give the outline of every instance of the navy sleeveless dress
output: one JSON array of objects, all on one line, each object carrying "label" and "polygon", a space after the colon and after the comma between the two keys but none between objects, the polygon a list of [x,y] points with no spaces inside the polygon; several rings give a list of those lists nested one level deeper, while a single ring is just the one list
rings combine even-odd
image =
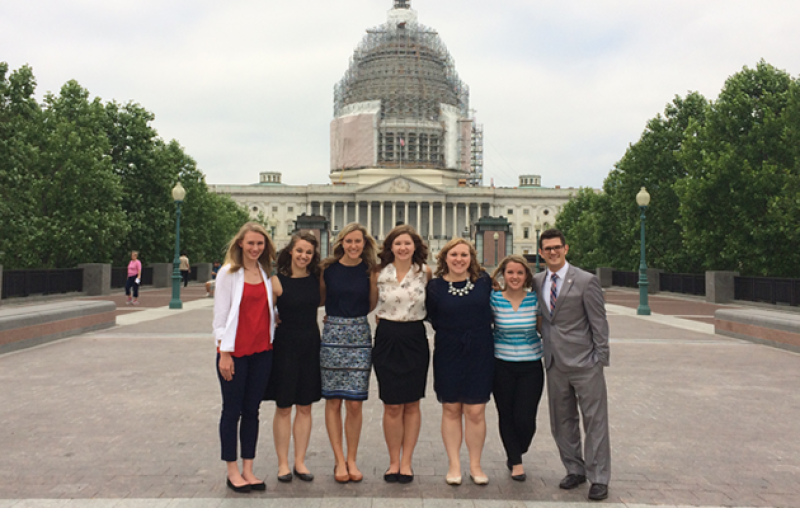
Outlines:
[{"label": "navy sleeveless dress", "polygon": [[370,279],[366,263],[351,267],[336,262],[326,268],[323,274],[326,290],[326,317],[324,323],[320,356],[322,383],[322,396],[327,399],[366,400],[368,396],[370,373],[372,366],[372,338],[367,316],[369,312]]},{"label": "navy sleeveless dress", "polygon": [[293,405],[308,405],[321,400],[320,349],[320,332],[317,320],[318,308],[321,300],[318,276],[311,275],[300,278],[294,278],[281,274],[277,275],[283,289],[281,296],[277,298],[277,307],[281,322],[276,328],[273,344],[273,367],[264,400],[275,400],[278,407],[287,408]]},{"label": "navy sleeveless dress", "polygon": [[[461,297],[448,293],[449,283],[441,278],[432,279],[428,284],[426,302],[429,320],[435,331],[433,363],[434,373],[434,390],[440,403],[482,404],[489,401],[494,378],[494,347],[490,298],[492,289],[491,279],[483,272],[469,293]],[[452,284],[457,289],[465,288],[465,281]]]}]

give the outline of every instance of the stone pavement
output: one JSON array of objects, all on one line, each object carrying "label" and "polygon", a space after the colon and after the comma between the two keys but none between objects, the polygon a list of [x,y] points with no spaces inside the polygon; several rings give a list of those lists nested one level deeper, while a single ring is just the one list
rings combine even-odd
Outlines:
[{"label": "stone pavement", "polygon": [[[530,452],[524,458],[528,481],[520,483],[510,480],[499,439],[493,402],[487,406],[488,434],[482,462],[491,484],[450,487],[444,483],[447,462],[439,430],[441,410],[430,385],[423,403],[423,426],[414,461],[416,477],[411,485],[385,484],[381,477],[388,464],[381,426],[381,407],[373,377],[369,402],[365,403],[359,464],[366,477],[361,484],[338,485],[332,478],[333,460],[324,426],[323,404],[314,405],[314,422],[307,464],[317,478],[312,482],[277,483],[277,463],[271,437],[272,403],[262,405],[262,431],[255,471],[266,478],[267,492],[238,495],[225,488],[217,434],[220,400],[210,329],[212,299],[204,299],[201,286],[189,286],[184,310],[176,311],[156,307],[128,309],[120,298],[120,326],[0,356],[0,380],[3,390],[0,406],[0,508],[45,507],[301,507],[558,507],[585,504],[588,485],[570,492],[557,488],[564,472],[549,431],[546,397],[540,407],[539,428]],[[634,292],[612,289],[607,294],[612,343],[611,367],[606,372],[609,387],[612,455],[612,480],[606,505],[634,507],[638,505],[800,507],[800,354],[714,335],[706,321],[710,307],[702,301],[661,295],[651,300],[656,316],[635,317]],[[167,290],[151,290],[139,299],[164,305],[169,299]],[[462,450],[462,469],[467,472],[467,455]]]}]

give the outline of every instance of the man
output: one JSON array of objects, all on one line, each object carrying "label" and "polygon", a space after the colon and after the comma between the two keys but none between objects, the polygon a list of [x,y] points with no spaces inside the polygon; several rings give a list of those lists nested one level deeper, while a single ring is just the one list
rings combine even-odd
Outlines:
[{"label": "man", "polygon": [[205,283],[206,290],[207,292],[206,297],[212,297],[213,299],[215,288],[215,281],[216,277],[222,263],[216,259],[213,263],[211,273],[211,279]]},{"label": "man", "polygon": [[182,278],[184,287],[188,287],[189,275],[191,271],[190,261],[185,252],[182,252],[179,258],[180,263],[179,268]]},{"label": "man", "polygon": [[[559,483],[561,489],[574,489],[589,479],[591,485],[588,496],[590,500],[607,499],[610,476],[610,446],[608,429],[607,398],[604,368],[609,365],[609,330],[601,287],[596,276],[570,265],[565,259],[569,249],[563,234],[559,230],[550,229],[541,234],[539,251],[548,269],[534,276],[534,285],[542,303],[540,307],[544,355],[552,433],[568,475]],[[585,444],[582,454],[579,409],[584,422]]]}]

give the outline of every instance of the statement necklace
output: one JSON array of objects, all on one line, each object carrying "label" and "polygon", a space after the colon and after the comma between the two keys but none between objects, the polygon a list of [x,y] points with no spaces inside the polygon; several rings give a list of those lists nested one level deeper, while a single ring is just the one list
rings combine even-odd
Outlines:
[{"label": "statement necklace", "polygon": [[468,294],[475,287],[471,280],[467,279],[465,287],[461,288],[457,288],[453,286],[453,282],[448,282],[448,293],[457,296],[462,297]]}]

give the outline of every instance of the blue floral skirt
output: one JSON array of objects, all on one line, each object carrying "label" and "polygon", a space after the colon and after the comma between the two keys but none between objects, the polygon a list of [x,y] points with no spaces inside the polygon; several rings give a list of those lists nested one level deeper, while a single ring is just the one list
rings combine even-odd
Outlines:
[{"label": "blue floral skirt", "polygon": [[367,317],[350,318],[326,316],[322,334],[320,359],[322,382],[322,396],[327,399],[366,400],[368,396],[370,372],[372,365],[372,337]]}]

